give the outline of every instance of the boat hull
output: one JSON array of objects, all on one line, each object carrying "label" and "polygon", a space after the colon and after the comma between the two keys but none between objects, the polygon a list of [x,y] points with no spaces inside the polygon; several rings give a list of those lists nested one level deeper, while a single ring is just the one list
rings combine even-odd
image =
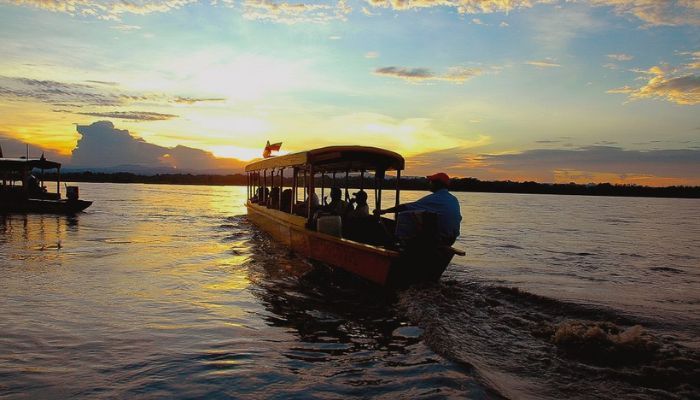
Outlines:
[{"label": "boat hull", "polygon": [[405,286],[413,283],[438,280],[455,253],[444,250],[418,248],[401,252],[361,243],[309,230],[306,227],[306,218],[271,209],[249,202],[247,206],[249,220],[296,253],[306,257],[347,271],[380,285],[389,286]]},{"label": "boat hull", "polygon": [[91,205],[93,201],[77,200],[54,200],[32,199],[26,199],[22,200],[0,201],[0,213],[38,213],[61,214],[74,214],[83,211]]}]

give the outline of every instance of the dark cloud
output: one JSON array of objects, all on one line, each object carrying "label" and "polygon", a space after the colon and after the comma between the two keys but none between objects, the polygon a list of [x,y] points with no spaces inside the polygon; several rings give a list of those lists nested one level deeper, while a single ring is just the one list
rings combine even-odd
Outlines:
[{"label": "dark cloud", "polygon": [[215,170],[232,172],[240,172],[244,165],[241,161],[233,159],[218,158],[209,152],[184,146],[178,146],[170,148],[149,143],[142,139],[132,136],[128,131],[115,128],[111,121],[101,121],[86,125],[77,125],[77,130],[81,137],[72,153],[71,166],[86,168],[103,168],[123,166],[138,166],[150,168],[165,167],[175,169],[179,171],[211,171]]},{"label": "dark cloud", "polygon": [[199,102],[214,102],[225,101],[226,98],[170,96],[162,94],[146,93],[130,93],[120,89],[118,82],[87,80],[80,83],[74,83],[16,77],[0,76],[0,98],[6,98],[13,100],[31,101],[49,104],[61,107],[74,107],[78,108],[94,106],[122,106],[134,103],[150,103],[165,104],[169,103],[192,104]]},{"label": "dark cloud", "polygon": [[[460,66],[449,67],[443,74],[436,74],[425,68],[411,68],[390,66],[377,69],[373,72],[377,75],[403,79],[409,81],[417,82],[429,80],[450,82],[457,84],[461,84],[472,78],[480,75],[486,72],[481,68],[476,68]],[[500,69],[497,67],[491,67],[491,72],[496,72]]]},{"label": "dark cloud", "polygon": [[221,102],[227,100],[224,98],[199,98],[183,97],[179,97],[179,96],[172,100],[176,103],[185,104],[192,104],[200,102]]},{"label": "dark cloud", "polygon": [[561,143],[561,141],[559,140],[537,140],[539,141],[535,141],[535,143],[546,144],[550,144]]},{"label": "dark cloud", "polygon": [[507,179],[534,180],[542,182],[553,182],[557,180],[557,174],[562,171],[588,172],[594,182],[597,174],[607,180],[613,175],[617,175],[621,181],[641,176],[664,178],[690,182],[700,186],[700,151],[692,148],[668,150],[662,149],[644,151],[636,150],[628,150],[612,146],[590,146],[575,149],[536,149],[510,154],[485,154],[473,149],[451,149],[439,152],[428,153],[409,158],[408,163],[409,173],[418,175],[431,172],[421,170],[422,161],[430,160],[431,171],[443,169],[460,176],[472,176],[483,179]]},{"label": "dark cloud", "polygon": [[98,84],[112,86],[117,86],[120,85],[116,82],[105,81],[93,80],[86,80],[85,82]]},{"label": "dark cloud", "polygon": [[[177,118],[179,115],[139,111],[125,111],[123,112],[117,111],[111,112],[79,112],[75,114],[99,117],[143,121],[150,121],[167,120]],[[64,110],[59,110],[59,112],[71,112]]]},{"label": "dark cloud", "polygon": [[81,108],[84,106],[82,105],[66,103],[53,103],[52,105],[59,107],[79,108]]},{"label": "dark cloud", "polygon": [[425,68],[410,68],[389,66],[390,67],[386,67],[375,69],[375,74],[411,80],[420,80],[429,79],[434,77],[433,73],[429,70]]},{"label": "dark cloud", "polygon": [[65,103],[82,105],[103,106],[116,106],[124,103],[124,100],[117,94],[106,92],[91,85],[76,83],[68,83],[49,80],[41,80],[24,78],[0,76],[0,97],[8,97],[20,100],[31,100],[50,104]]}]

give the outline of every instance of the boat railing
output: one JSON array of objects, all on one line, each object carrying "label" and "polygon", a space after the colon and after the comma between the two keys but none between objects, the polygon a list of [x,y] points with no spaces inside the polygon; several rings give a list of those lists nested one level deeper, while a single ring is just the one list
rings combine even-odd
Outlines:
[{"label": "boat railing", "polygon": [[[301,157],[296,155],[281,157],[273,162],[257,162],[246,168],[248,202],[265,206],[269,208],[306,218],[306,229],[316,230],[318,211],[324,209],[326,197],[331,189],[341,189],[341,196],[346,205],[350,205],[350,189],[358,189],[362,191],[373,191],[374,209],[382,209],[382,191],[390,187],[395,191],[395,205],[400,204],[400,183],[403,160],[399,155],[379,149],[371,149],[367,157],[362,157],[358,150],[352,148],[351,156],[344,160],[342,151],[328,153],[320,156],[316,153],[315,158],[323,161],[319,163],[300,163]],[[390,237],[393,230],[386,222],[371,213],[366,218],[350,218],[346,215],[341,215],[343,226],[343,237],[363,243],[381,245],[391,245]],[[282,163],[284,157],[299,164],[286,166]],[[376,165],[372,164],[372,157],[377,157]],[[343,146],[341,150],[349,148]]]}]

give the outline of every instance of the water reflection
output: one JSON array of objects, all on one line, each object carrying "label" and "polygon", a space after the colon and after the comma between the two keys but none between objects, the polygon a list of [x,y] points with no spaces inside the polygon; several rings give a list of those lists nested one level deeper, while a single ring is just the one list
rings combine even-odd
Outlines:
[{"label": "water reflection", "polygon": [[49,255],[35,252],[40,251],[60,250],[66,235],[79,230],[79,216],[73,216],[42,214],[37,215],[25,214],[0,214],[0,244],[10,246],[14,249],[23,249],[20,253],[13,252],[12,256],[18,259],[27,259],[38,260]]},{"label": "water reflection", "polygon": [[[325,392],[338,396],[354,396],[369,397],[401,393],[410,397],[421,397],[439,394],[445,396],[465,396],[475,398],[498,398],[499,396],[477,383],[474,370],[465,365],[456,365],[437,356],[422,343],[421,330],[396,313],[396,293],[390,293],[342,272],[333,271],[296,256],[248,223],[244,217],[230,218],[234,237],[239,229],[249,235],[245,243],[249,253],[249,260],[244,264],[250,284],[249,290],[265,309],[258,315],[272,331],[282,331],[293,334],[294,340],[280,338],[265,342],[284,358],[274,362],[280,368],[278,377],[285,380],[284,393],[308,396]],[[227,359],[226,368],[244,361]]]}]

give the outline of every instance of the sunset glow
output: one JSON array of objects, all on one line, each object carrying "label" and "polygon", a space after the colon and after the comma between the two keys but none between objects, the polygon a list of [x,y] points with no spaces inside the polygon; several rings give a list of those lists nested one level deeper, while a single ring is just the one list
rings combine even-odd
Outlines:
[{"label": "sunset glow", "polygon": [[[169,148],[184,146],[212,153],[208,156],[246,161],[259,157],[266,140],[282,142],[284,152],[338,144],[370,145],[392,149],[407,157],[410,176],[438,170],[483,179],[526,179],[547,182],[606,182],[654,185],[700,184],[700,10],[698,2],[676,1],[653,3],[634,0],[558,1],[325,1],[312,3],[259,1],[140,0],[132,2],[80,0],[49,2],[34,0],[0,0],[0,143],[8,156],[27,143],[68,163],[80,136],[75,126],[105,121],[149,143]],[[234,172],[239,164],[225,163],[220,165]]]}]

